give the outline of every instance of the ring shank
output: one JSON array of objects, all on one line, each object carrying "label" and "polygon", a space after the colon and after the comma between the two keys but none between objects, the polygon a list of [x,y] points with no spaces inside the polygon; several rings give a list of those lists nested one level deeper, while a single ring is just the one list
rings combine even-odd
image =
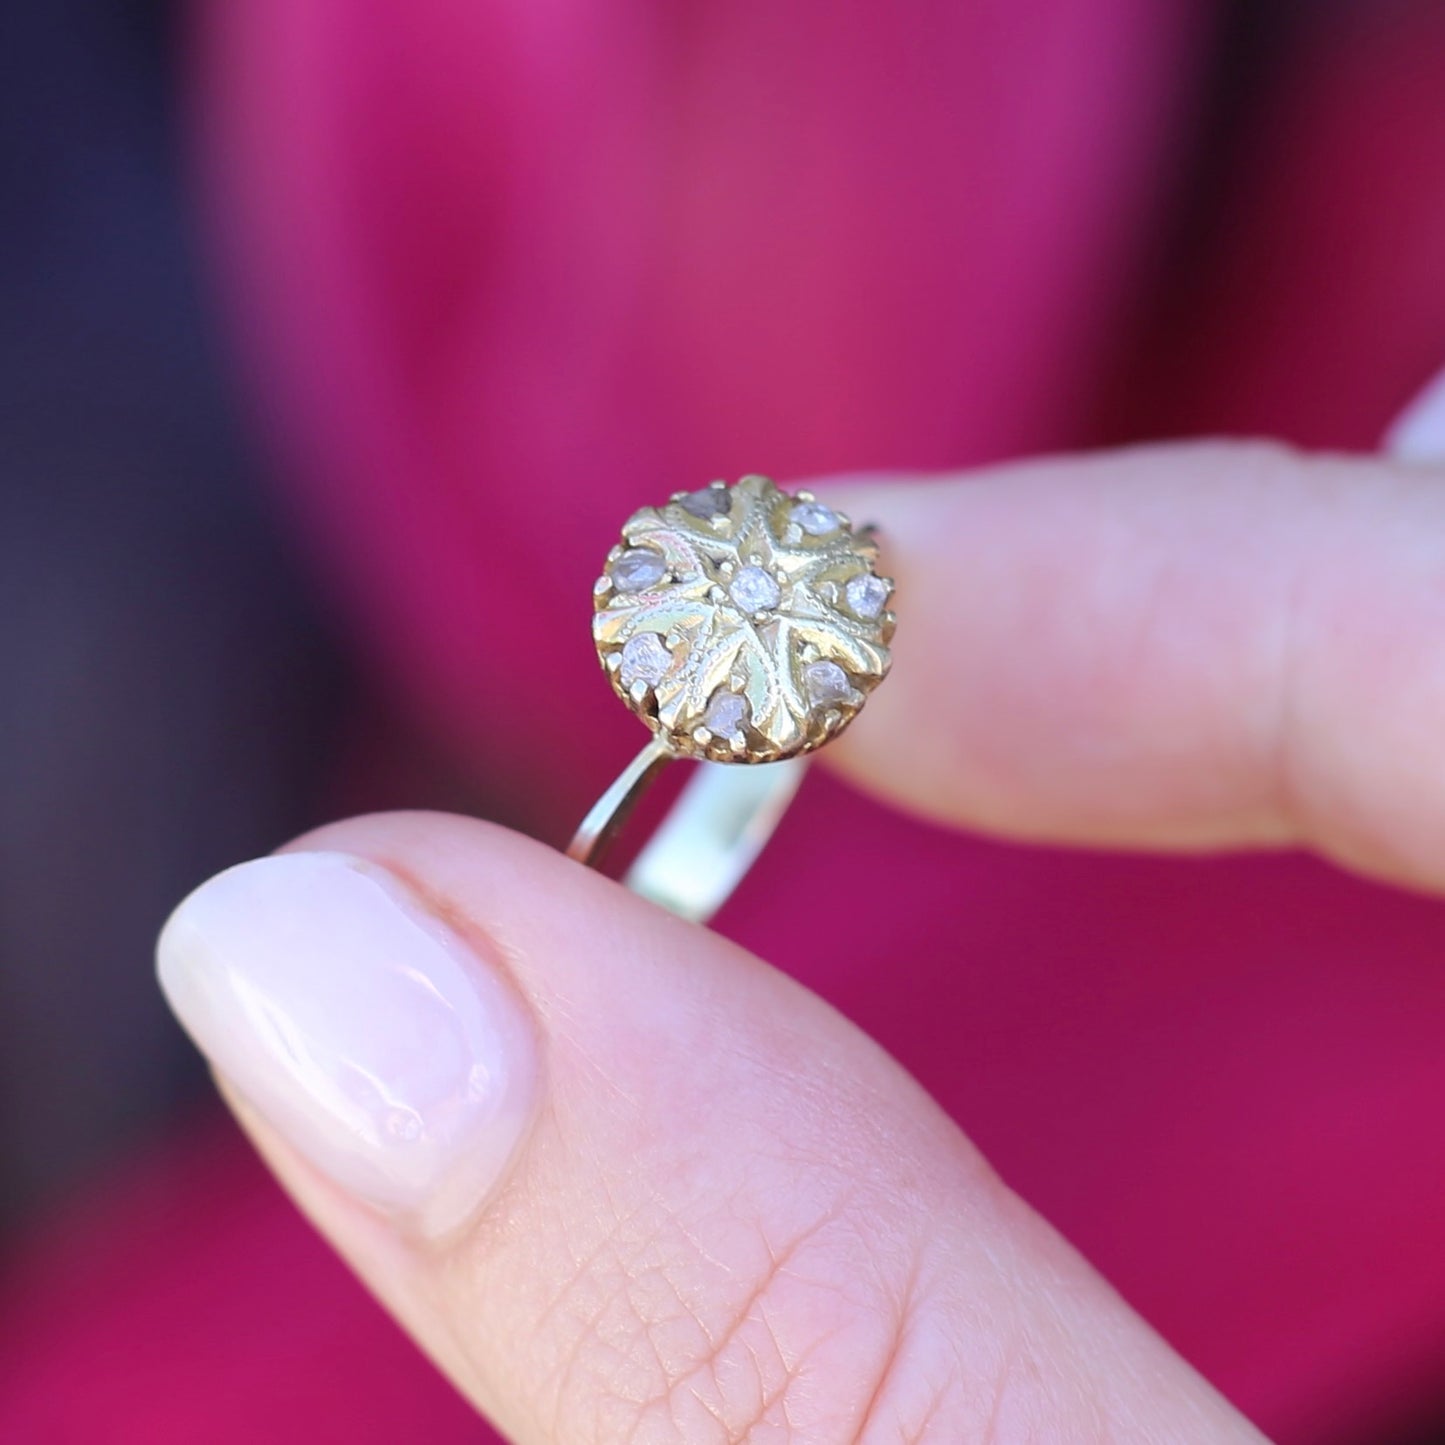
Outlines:
[{"label": "ring shank", "polygon": [[[624,883],[633,891],[691,922],[707,922],[734,891],[775,829],[802,780],[808,760],[797,758],[779,762],[753,765],[697,762],[695,774],[626,873]],[[568,856],[595,867],[641,796],[666,764],[677,756],[655,736],[590,810],[566,851]]]}]

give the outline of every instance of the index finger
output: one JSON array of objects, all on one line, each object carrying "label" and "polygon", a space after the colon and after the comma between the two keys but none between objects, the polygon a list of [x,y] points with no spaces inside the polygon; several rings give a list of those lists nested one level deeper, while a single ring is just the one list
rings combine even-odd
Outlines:
[{"label": "index finger", "polygon": [[1040,462],[892,488],[821,488],[857,517],[880,521],[886,567],[897,576],[900,618],[892,677],[829,759],[866,787],[921,814],[1013,838],[1105,846],[1197,849],[1304,844],[1366,872],[1433,888],[1445,884],[1445,493],[1439,474],[1374,460],[1299,454],[1272,444],[1195,443]]}]

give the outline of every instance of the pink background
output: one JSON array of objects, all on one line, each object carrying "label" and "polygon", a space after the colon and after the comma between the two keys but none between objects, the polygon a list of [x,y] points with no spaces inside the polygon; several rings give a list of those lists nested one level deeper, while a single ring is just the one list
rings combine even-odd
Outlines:
[{"label": "pink background", "polygon": [[[641,502],[718,475],[966,465],[1029,451],[1192,431],[1263,431],[1311,444],[1365,448],[1445,350],[1445,11],[1429,4],[1360,7],[1296,57],[1253,124],[1246,160],[1190,210],[1175,181],[1188,153],[1215,13],[1203,0],[818,0],[697,3],[252,0],[196,8],[191,83],[199,186],[217,273],[285,507],[374,676],[419,733],[466,769],[489,814],[558,841],[637,745],[638,731],[598,678],[585,623],[588,585],[621,517]],[[1438,904],[1360,884],[1306,859],[1153,861],[1010,848],[941,833],[881,811],[820,774],[784,825],[792,893],[844,900],[867,886],[890,900],[876,931],[860,940],[841,906],[802,925],[766,867],[748,882],[720,925],[836,1002],[913,1068],[1016,1187],[1075,1241],[1166,1336],[1271,1433],[1286,1441],[1370,1440],[1439,1404],[1445,1314],[1445,916]],[[310,1235],[230,1133],[201,1131],[135,1167],[110,1196],[36,1240],[0,1345],[0,1437],[227,1442],[476,1438],[468,1414]]]}]

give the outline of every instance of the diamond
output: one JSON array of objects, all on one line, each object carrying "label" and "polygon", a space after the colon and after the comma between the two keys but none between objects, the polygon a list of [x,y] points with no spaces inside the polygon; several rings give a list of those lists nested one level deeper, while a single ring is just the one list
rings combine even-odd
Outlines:
[{"label": "diamond", "polygon": [[748,565],[740,569],[732,579],[729,588],[730,597],[745,612],[751,614],[776,608],[781,600],[781,590],[776,580],[760,566]]},{"label": "diamond", "polygon": [[727,515],[731,509],[731,497],[727,489],[722,487],[709,487],[691,493],[680,500],[679,504],[683,510],[700,519],[705,520]]},{"label": "diamond", "polygon": [[809,536],[818,537],[826,536],[838,529],[841,524],[837,514],[821,503],[814,501],[801,501],[794,504],[791,511],[792,520]]},{"label": "diamond", "polygon": [[723,689],[714,695],[704,715],[703,723],[717,737],[729,739],[744,728],[750,720],[750,706],[746,697]]},{"label": "diamond", "polygon": [[868,572],[862,572],[850,579],[845,588],[845,597],[850,610],[858,617],[867,620],[873,620],[879,617],[889,596],[891,589],[887,582]]},{"label": "diamond", "polygon": [[847,701],[852,697],[852,689],[847,673],[835,662],[824,660],[808,664],[803,670],[804,687],[811,701],[816,705]]},{"label": "diamond", "polygon": [[661,554],[651,548],[637,547],[623,552],[612,565],[612,580],[619,593],[632,594],[648,590],[661,582],[666,574],[666,563]]},{"label": "diamond", "polygon": [[672,661],[671,654],[657,633],[646,632],[633,635],[622,648],[620,678],[623,688],[629,690],[638,681],[654,686],[667,673]]}]

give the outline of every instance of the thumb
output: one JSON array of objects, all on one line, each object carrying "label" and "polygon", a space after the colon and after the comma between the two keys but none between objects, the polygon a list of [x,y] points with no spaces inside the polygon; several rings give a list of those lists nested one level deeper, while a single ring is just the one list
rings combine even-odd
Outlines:
[{"label": "thumb", "polygon": [[160,939],[159,976],[174,1009],[213,1062],[247,1129],[297,1202],[462,1392],[516,1441],[1142,1440],[1257,1440],[1250,1427],[1133,1315],[1067,1245],[1003,1187],[955,1127],[897,1064],[817,997],[715,935],[679,921],[542,847],[476,821],[398,814],[352,821],[311,836],[290,852],[224,872],[183,902]]}]

